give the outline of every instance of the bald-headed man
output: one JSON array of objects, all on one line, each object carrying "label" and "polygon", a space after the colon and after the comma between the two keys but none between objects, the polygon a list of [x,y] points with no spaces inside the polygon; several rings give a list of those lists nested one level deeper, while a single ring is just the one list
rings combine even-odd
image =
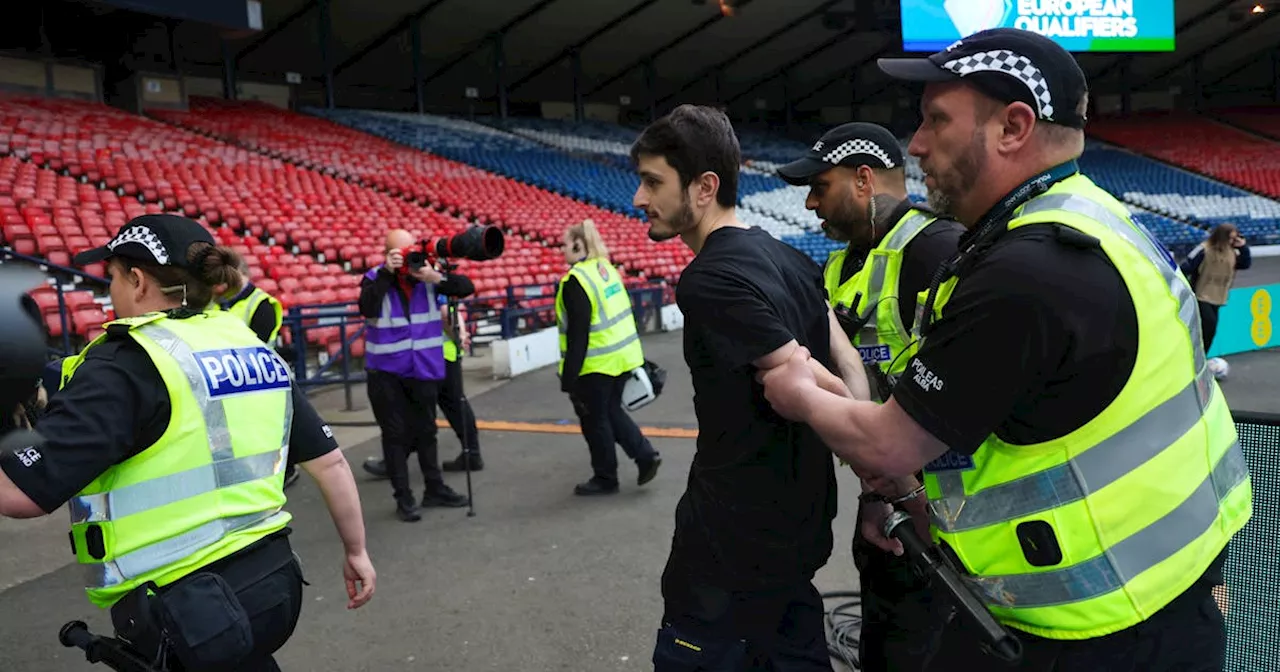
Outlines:
[{"label": "bald-headed man", "polygon": [[408,484],[408,452],[417,452],[425,483],[422,506],[463,507],[469,502],[444,483],[437,456],[436,406],[440,383],[445,377],[442,318],[436,295],[464,297],[474,293],[473,283],[463,275],[444,276],[427,264],[417,268],[407,267],[402,250],[417,243],[414,235],[399,229],[388,232],[385,245],[386,263],[368,272],[362,282],[358,308],[366,320],[366,352],[367,390],[373,412],[382,432],[384,457],[400,519],[409,523],[420,520],[419,506]]}]

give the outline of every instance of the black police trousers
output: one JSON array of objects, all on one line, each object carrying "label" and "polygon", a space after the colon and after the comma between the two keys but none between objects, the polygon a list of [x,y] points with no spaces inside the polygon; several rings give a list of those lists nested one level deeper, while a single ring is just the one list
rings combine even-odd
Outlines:
[{"label": "black police trousers", "polygon": [[653,656],[654,672],[833,672],[824,624],[824,610],[821,595],[809,581],[794,586],[766,591],[728,592],[711,586],[691,584],[681,589],[682,599],[667,601]]},{"label": "black police trousers", "polygon": [[926,580],[916,574],[906,558],[893,555],[878,548],[863,538],[860,524],[852,545],[854,562],[859,571],[861,599],[862,627],[859,642],[859,656],[863,672],[923,672],[938,652],[952,609],[949,599],[935,594]]},{"label": "black police trousers", "polygon": [[[234,593],[248,618],[253,641],[251,654],[233,667],[238,672],[280,672],[273,656],[293,635],[301,614],[303,578],[301,569],[288,542],[287,529],[197,571],[219,574]],[[143,657],[164,659],[166,672],[188,672],[170,650],[160,654],[162,647],[168,649],[158,625],[154,610],[148,603],[129,599],[145,591],[145,587],[126,597],[112,607],[111,614],[118,636],[130,642]],[[180,581],[160,589],[161,593],[180,585]],[[150,624],[141,629],[135,624]]]},{"label": "black police trousers", "polygon": [[454,361],[445,360],[446,376],[439,390],[438,397],[438,405],[463,447],[464,451],[473,455],[479,455],[480,450],[475,415],[468,401],[463,394],[462,365],[460,360]]}]

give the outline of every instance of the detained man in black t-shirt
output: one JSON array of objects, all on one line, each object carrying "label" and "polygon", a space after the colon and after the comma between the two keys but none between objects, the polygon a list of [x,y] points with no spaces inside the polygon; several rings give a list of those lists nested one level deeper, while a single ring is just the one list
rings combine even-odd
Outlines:
[{"label": "detained man in black t-shirt", "polygon": [[[922,499],[913,474],[924,467],[952,492],[946,500],[931,499],[935,522],[968,515],[958,532],[986,529],[987,545],[1002,544],[1010,555],[1003,578],[1040,577],[1012,587],[998,575],[981,582],[983,600],[1042,610],[1041,619],[1057,608],[1055,639],[1015,630],[1024,650],[1020,666],[1007,666],[977,647],[980,637],[959,617],[949,629],[932,670],[1017,669],[1032,672],[1222,670],[1225,638],[1222,616],[1210,591],[1220,580],[1224,554],[1192,561],[1208,569],[1183,592],[1133,626],[1103,635],[1091,635],[1119,619],[1093,605],[1070,603],[1135,587],[1128,583],[1143,567],[1111,559],[1134,535],[1098,554],[1098,564],[1064,554],[1063,546],[1087,552],[1090,540],[1060,539],[1054,526],[1065,524],[1053,507],[1026,515],[1012,510],[1028,504],[1004,492],[1032,498],[1059,498],[1060,507],[1075,506],[1081,488],[1130,488],[1130,484],[1096,482],[1100,463],[1143,467],[1144,436],[1119,434],[1125,441],[1097,441],[1108,430],[1076,433],[1109,409],[1129,382],[1139,354],[1138,309],[1123,277],[1097,238],[1053,221],[1006,228],[1018,207],[1069,179],[1073,189],[1088,189],[1074,161],[1083,152],[1087,85],[1075,58],[1051,40],[1023,30],[998,29],[977,33],[926,59],[881,59],[880,67],[893,77],[928,82],[922,100],[922,123],[908,150],[921,160],[931,205],[969,227],[951,269],[959,279],[939,318],[925,329],[921,347],[885,405],[862,403],[829,395],[809,378],[812,367],[803,354],[762,376],[769,401],[783,416],[807,423],[888,498]],[[1027,474],[990,474],[998,485],[971,483],[977,450],[993,436],[1005,451],[1026,450],[1024,466],[1001,454],[1006,469],[1024,469]],[[1145,494],[1133,494],[1131,510],[1097,511],[1111,520],[1148,517],[1170,503]],[[1187,346],[1176,355],[1189,363],[1199,345],[1185,332],[1159,335]],[[1142,549],[1164,555],[1180,548],[1166,526],[1158,540]],[[970,487],[998,495],[965,509]],[[1149,604],[1117,600],[1108,609],[1147,609]],[[903,545],[880,536],[872,541],[899,554]],[[1067,450],[1073,454],[1061,479],[1055,461]],[[1147,313],[1170,310],[1166,304],[1142,307]],[[1162,284],[1133,291],[1176,291]],[[1045,573],[1021,571],[1024,563]],[[1146,258],[1129,263],[1161,265]],[[1076,630],[1061,624],[1075,618]]]},{"label": "detained man in black t-shirt", "polygon": [[802,346],[813,353],[813,366],[829,389],[868,398],[866,379],[850,375],[848,385],[826,369],[859,371],[856,354],[826,303],[820,269],[811,259],[759,229],[745,227],[735,215],[740,148],[727,116],[711,108],[685,105],[646,128],[631,150],[641,180],[633,201],[649,217],[649,237],[657,242],[678,236],[697,254],[678,281],[677,302],[685,317],[684,354],[691,372],[699,434],[686,492],[677,506],[671,553],[662,580],[664,615],[653,658],[656,672],[696,669],[735,671],[768,665],[787,670],[832,670],[824,634],[822,599],[810,581],[832,552],[832,522],[837,508],[834,460],[820,438],[805,425],[786,421],[770,408],[754,375],[784,362]]},{"label": "detained man in black t-shirt", "polygon": [[[804,156],[777,168],[778,175],[789,184],[810,188],[804,205],[817,215],[828,238],[848,243],[843,253],[833,254],[824,272],[827,295],[851,340],[862,327],[859,316],[867,316],[870,326],[885,333],[896,329],[878,316],[877,306],[855,297],[858,272],[876,274],[863,266],[874,248],[888,253],[918,217],[933,219],[903,245],[897,270],[881,278],[887,285],[877,296],[892,303],[905,330],[914,322],[918,293],[925,291],[942,264],[955,254],[965,227],[908,200],[903,151],[897,139],[887,129],[872,123],[856,122],[840,125],[826,132]],[[880,549],[868,541],[858,525],[851,550],[860,580],[862,624],[858,654],[863,672],[922,670],[936,651],[950,607],[938,603],[928,585],[905,560]],[[882,400],[889,396],[891,382],[878,366],[892,366],[895,373],[908,363],[902,348],[912,340],[906,332],[882,365],[865,357],[874,398]]]}]

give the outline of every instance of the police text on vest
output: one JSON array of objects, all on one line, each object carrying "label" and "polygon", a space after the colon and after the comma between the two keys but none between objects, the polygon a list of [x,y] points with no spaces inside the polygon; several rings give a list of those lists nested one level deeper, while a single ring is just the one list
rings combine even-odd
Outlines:
[{"label": "police text on vest", "polygon": [[265,346],[248,347],[202,351],[194,354],[203,374],[209,394],[215,398],[230,395],[289,388],[291,384],[289,370],[283,361]]}]

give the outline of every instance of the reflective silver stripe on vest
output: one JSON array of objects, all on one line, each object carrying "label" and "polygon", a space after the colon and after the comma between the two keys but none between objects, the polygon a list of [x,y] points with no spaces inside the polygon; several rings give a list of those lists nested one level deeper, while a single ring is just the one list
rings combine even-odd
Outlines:
[{"label": "reflective silver stripe on vest", "polygon": [[[203,374],[197,367],[194,352],[188,344],[170,330],[152,323],[137,329],[172,356],[187,379],[196,405],[203,413],[212,463],[193,469],[160,477],[108,492],[76,497],[69,502],[72,524],[107,522],[161,507],[223,488],[277,475],[283,471],[287,458],[293,412],[292,392],[286,395],[283,442],[278,451],[236,458],[223,401],[211,401]],[[127,554],[130,560],[121,565],[118,558],[114,570],[91,564],[93,571],[108,575],[128,567],[143,567],[143,571],[119,574],[127,579],[161,567],[179,558],[167,558],[168,540]],[[220,536],[206,543],[216,543]],[[91,583],[91,586],[112,585]]]},{"label": "reflective silver stripe on vest", "polygon": [[930,472],[937,480],[940,492],[939,498],[930,502],[931,520],[943,532],[958,533],[1021,518],[1079,501],[1113,483],[1157,456],[1194,427],[1201,419],[1199,385],[1206,385],[1213,391],[1212,374],[1206,370],[1191,384],[1117,433],[1064,463],[966,496],[961,471]]},{"label": "reflective silver stripe on vest", "polygon": [[[569,273],[579,278],[579,284],[586,284],[593,294],[598,315],[592,322],[590,332],[600,332],[608,329],[627,318],[632,316],[632,309],[628,307],[612,317],[607,317],[606,307],[598,284],[591,279],[583,277],[585,274],[573,268]],[[567,333],[567,324],[562,323],[558,325],[560,333]]]},{"label": "reflective silver stripe on vest", "polygon": [[1120,589],[1139,575],[1191,544],[1215,525],[1221,502],[1248,478],[1247,463],[1237,441],[1226,452],[1209,475],[1189,497],[1163,517],[1091,559],[1059,570],[1023,574],[966,578],[991,605],[1012,608],[1035,608],[1089,600]]},{"label": "reflective silver stripe on vest", "polygon": [[591,348],[586,351],[586,357],[592,357],[606,355],[620,350],[639,340],[639,333],[634,333],[623,340],[613,344],[596,348]]},{"label": "reflective silver stripe on vest", "polygon": [[435,303],[434,293],[428,288],[428,299],[432,308],[426,313],[412,313],[407,317],[392,317],[391,295],[389,291],[384,297],[379,318],[372,321],[373,325],[378,328],[385,328],[404,327],[413,324],[420,324],[429,323],[440,319],[439,307]]},{"label": "reflective silver stripe on vest", "polygon": [[102,588],[118,585],[181,560],[219,541],[232,533],[269,522],[278,523],[286,514],[278,509],[269,511],[211,521],[185,533],[121,556],[110,562],[84,565],[86,585],[92,588]]},{"label": "reflective silver stripe on vest", "polygon": [[385,344],[370,343],[366,341],[365,348],[366,353],[378,355],[387,355],[412,350],[431,348],[443,346],[444,340],[443,335],[426,339],[405,339]]},{"label": "reflective silver stripe on vest", "polygon": [[[862,304],[853,308],[861,315],[866,314],[866,310],[861,306],[866,306],[872,311],[877,310],[882,295],[887,269],[887,260],[885,256],[872,254],[871,259],[871,266],[867,292]],[[888,239],[876,249],[900,250],[906,246],[914,236],[931,222],[931,217],[917,212],[896,228]],[[864,330],[866,337],[859,339],[859,345],[867,346],[878,344],[877,320],[873,317]],[[909,334],[902,324],[900,311],[895,308],[892,312],[892,327],[899,336],[905,337]],[[895,298],[898,294],[899,288],[895,288]]]}]

